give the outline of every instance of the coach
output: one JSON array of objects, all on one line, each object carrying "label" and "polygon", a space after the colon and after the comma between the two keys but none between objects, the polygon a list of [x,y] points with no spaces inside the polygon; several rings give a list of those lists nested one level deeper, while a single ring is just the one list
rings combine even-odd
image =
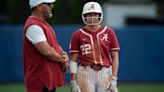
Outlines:
[{"label": "coach", "polygon": [[24,27],[23,38],[23,50],[24,68],[25,82],[26,84],[27,92],[55,92],[56,88],[60,86],[63,86],[65,82],[64,77],[64,72],[67,68],[68,60],[69,60],[68,56],[62,49],[58,43],[55,33],[52,27],[48,24],[46,20],[51,17],[53,16],[52,11],[53,5],[52,3],[56,1],[54,0],[30,0],[29,3],[32,12],[31,13],[26,22]]}]

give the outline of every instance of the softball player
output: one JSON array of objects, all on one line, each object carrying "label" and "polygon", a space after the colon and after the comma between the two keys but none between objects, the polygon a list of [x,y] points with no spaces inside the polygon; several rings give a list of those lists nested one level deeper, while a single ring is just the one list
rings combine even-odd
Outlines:
[{"label": "softball player", "polygon": [[[72,92],[117,92],[117,82],[118,76],[117,78],[118,66],[119,61],[118,58],[119,44],[116,36],[114,31],[110,28],[109,27],[100,25],[101,22],[103,18],[103,13],[100,4],[96,2],[87,2],[83,7],[82,15],[82,19],[85,25],[84,27],[80,28],[75,32],[73,33],[72,38],[70,44],[70,51],[71,59],[70,64],[71,82],[71,88]],[[76,66],[78,66],[77,62],[78,56],[79,58],[79,67]],[[76,75],[77,73],[77,77],[76,79]]]}]

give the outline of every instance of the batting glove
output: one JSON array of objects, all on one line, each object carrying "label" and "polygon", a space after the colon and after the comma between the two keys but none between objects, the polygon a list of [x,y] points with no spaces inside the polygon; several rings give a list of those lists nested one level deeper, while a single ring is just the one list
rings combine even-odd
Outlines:
[{"label": "batting glove", "polygon": [[80,88],[79,87],[75,80],[73,80],[69,83],[71,83],[71,92],[81,92]]},{"label": "batting glove", "polygon": [[117,80],[112,79],[109,84],[108,83],[107,90],[110,92],[118,92],[117,85]]}]

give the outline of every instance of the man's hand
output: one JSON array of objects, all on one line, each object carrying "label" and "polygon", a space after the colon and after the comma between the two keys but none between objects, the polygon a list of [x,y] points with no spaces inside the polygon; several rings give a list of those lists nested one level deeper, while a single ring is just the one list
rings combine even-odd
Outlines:
[{"label": "man's hand", "polygon": [[64,57],[64,61],[68,62],[69,60],[69,55],[68,57],[67,53],[63,53],[62,56],[63,59]]},{"label": "man's hand", "polygon": [[117,85],[117,80],[112,79],[109,84],[108,83],[107,90],[110,92],[118,92]]},{"label": "man's hand", "polygon": [[69,58],[67,54],[68,53],[63,53],[62,56],[63,60],[62,65],[64,72],[67,72],[68,70],[69,62]]},{"label": "man's hand", "polygon": [[81,92],[81,91],[75,80],[73,80],[69,83],[71,83],[71,92]]}]

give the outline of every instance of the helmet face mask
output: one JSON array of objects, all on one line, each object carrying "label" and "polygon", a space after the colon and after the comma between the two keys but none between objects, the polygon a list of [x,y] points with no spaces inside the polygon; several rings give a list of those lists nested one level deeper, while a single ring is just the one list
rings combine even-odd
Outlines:
[{"label": "helmet face mask", "polygon": [[84,24],[89,25],[97,25],[101,23],[101,18],[102,20],[101,15],[100,13],[99,16],[90,16],[92,17],[84,15],[82,16]]},{"label": "helmet face mask", "polygon": [[[84,24],[89,25],[97,25],[101,23],[103,18],[103,15],[101,7],[99,3],[95,2],[89,2],[85,4],[83,8],[82,15],[82,19],[84,23]],[[98,14],[100,15],[98,16],[90,16],[92,17],[88,16],[90,17],[86,16],[86,15],[91,13]]]}]

